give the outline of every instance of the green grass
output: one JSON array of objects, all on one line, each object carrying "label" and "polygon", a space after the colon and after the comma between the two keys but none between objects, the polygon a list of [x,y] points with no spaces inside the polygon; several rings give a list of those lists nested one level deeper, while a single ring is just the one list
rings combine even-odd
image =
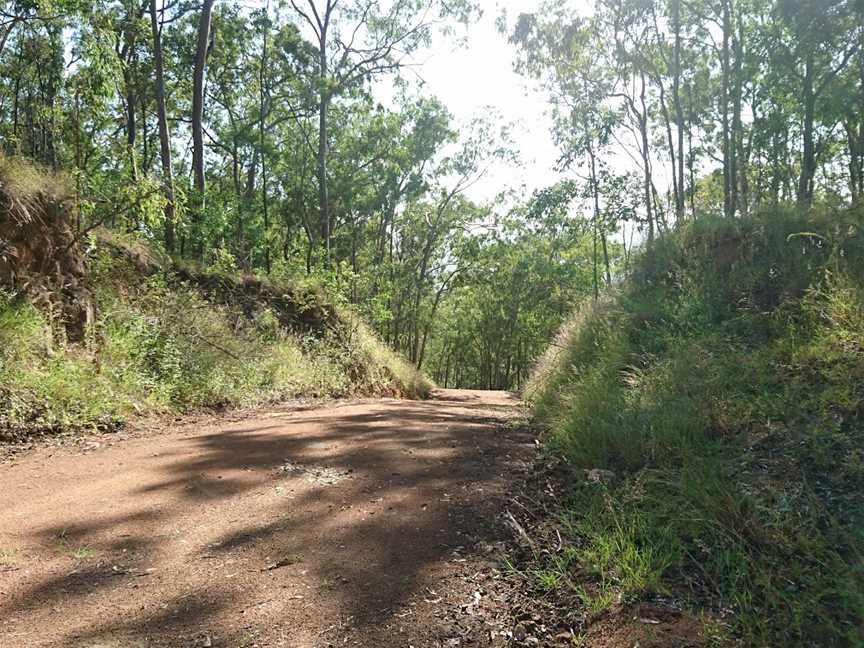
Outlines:
[{"label": "green grass", "polygon": [[625,600],[664,595],[681,598],[704,610],[709,620],[718,610],[733,609],[733,634],[749,646],[803,645],[847,646],[864,644],[864,560],[864,420],[864,243],[858,214],[802,215],[790,211],[746,220],[697,219],[664,238],[640,260],[618,292],[605,301],[583,307],[538,367],[527,393],[537,417],[550,429],[550,450],[581,468],[605,468],[617,475],[608,484],[574,483],[565,527],[573,561],[592,578],[587,607],[598,607],[590,598],[613,591]]},{"label": "green grass", "polygon": [[[21,205],[28,208],[32,205],[38,196],[48,196],[55,200],[68,193],[68,182],[66,177],[52,173],[36,165],[32,162],[18,157],[0,154],[0,183],[7,195],[14,195]],[[20,213],[13,209],[8,213],[14,217]]]},{"label": "green grass", "polygon": [[617,594],[614,588],[607,586],[602,586],[595,591],[591,591],[584,589],[577,589],[578,596],[585,610],[590,617],[596,617],[612,607],[616,600]]},{"label": "green grass", "polygon": [[[222,294],[175,274],[170,264],[149,254],[140,243],[121,241],[116,236],[107,241],[97,240],[88,263],[97,303],[97,318],[81,344],[69,345],[51,322],[21,295],[0,292],[0,437],[19,437],[35,432],[62,432],[83,429],[112,429],[131,417],[213,407],[248,406],[298,397],[339,397],[378,395],[423,397],[431,387],[423,376],[382,344],[348,309],[331,307],[319,290],[266,284],[267,294],[280,296],[270,303],[245,292],[262,285],[260,281],[217,275]],[[300,320],[311,310],[324,319],[300,329],[286,323]],[[211,275],[201,275],[200,282],[210,281]]]},{"label": "green grass", "polygon": [[0,566],[14,566],[18,561],[20,554],[18,549],[10,547],[0,547]]},{"label": "green grass", "polygon": [[95,556],[95,551],[89,547],[81,546],[73,548],[69,549],[68,550],[69,555],[77,560],[86,560]]},{"label": "green grass", "polygon": [[66,530],[62,530],[57,536],[57,540],[56,551],[62,555],[71,557],[77,560],[87,560],[97,555],[95,550],[85,545],[75,545],[68,540]]}]

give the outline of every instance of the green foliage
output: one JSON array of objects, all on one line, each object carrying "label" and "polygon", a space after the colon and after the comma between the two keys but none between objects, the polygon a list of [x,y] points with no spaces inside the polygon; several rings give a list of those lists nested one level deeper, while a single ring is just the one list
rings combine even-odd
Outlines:
[{"label": "green foliage", "polygon": [[[293,281],[301,274],[325,283],[359,311],[390,346],[451,384],[519,387],[539,350],[589,286],[597,298],[627,263],[626,238],[650,238],[694,212],[744,214],[795,199],[801,205],[847,206],[864,196],[864,158],[860,61],[862,14],[851,2],[595,0],[585,3],[545,0],[528,12],[498,20],[516,50],[516,69],[537,79],[550,93],[552,132],[564,178],[504,216],[466,197],[492,164],[513,161],[508,129],[494,113],[457,125],[446,106],[401,71],[443,35],[450,36],[477,17],[478,4],[468,0],[401,0],[395,3],[311,0],[307,3],[215,2],[206,61],[195,61],[195,39],[201,8],[196,2],[161,3],[151,22],[148,2],[55,0],[11,3],[0,54],[0,149],[69,173],[70,212],[77,232],[101,224],[163,246],[168,254],[224,274],[257,273]],[[206,79],[201,138],[191,135],[193,71]],[[191,157],[205,160],[201,192],[188,184]],[[468,369],[453,374],[452,358],[464,348]],[[203,139],[206,155],[191,156],[188,140]],[[393,79],[391,97],[378,96],[382,76]]]},{"label": "green foliage", "polygon": [[864,350],[864,238],[856,211],[827,214],[771,213],[745,220],[699,218],[648,247],[619,291],[605,301],[581,309],[540,364],[527,391],[538,417],[551,428],[552,449],[579,468],[612,470],[612,481],[575,485],[567,519],[573,561],[595,576],[597,591],[638,598],[658,594],[679,596],[705,608],[709,615],[732,609],[734,632],[750,645],[860,645],[864,602],[859,583],[864,571],[864,512],[860,500],[864,461]]},{"label": "green foliage", "polygon": [[605,260],[597,254],[601,245],[607,249],[609,274],[616,271],[622,263],[621,247],[592,225],[578,199],[582,185],[574,181],[560,183],[537,193],[524,205],[520,205],[496,220],[495,226],[475,233],[459,244],[453,257],[462,264],[454,281],[444,286],[446,298],[434,317],[427,367],[439,384],[496,389],[521,389],[535,361],[576,303],[590,294],[600,276],[606,274]]},{"label": "green foliage", "polygon": [[381,341],[355,313],[345,306],[338,310],[340,320],[343,324],[341,332],[344,351],[348,360],[345,365],[350,368],[349,378],[358,391],[368,390],[372,393],[399,395],[406,394],[416,398],[428,398],[434,384],[415,367]]},{"label": "green foliage", "polygon": [[[431,386],[348,313],[324,323],[329,328],[303,334],[286,329],[273,305],[259,304],[249,313],[240,303],[214,303],[196,284],[180,282],[170,269],[143,276],[136,266],[142,257],[137,249],[114,236],[109,242],[97,242],[90,264],[96,290],[98,316],[83,346],[57,346],[50,324],[39,311],[22,297],[0,292],[0,433],[13,437],[37,431],[67,431],[82,428],[111,429],[130,416],[209,407],[244,406],[301,396],[336,397],[364,394],[424,396]],[[297,290],[306,303],[294,303],[301,310],[319,305],[322,293],[312,290]],[[226,273],[231,266],[224,260],[219,269]],[[228,282],[238,281],[225,274]]]}]

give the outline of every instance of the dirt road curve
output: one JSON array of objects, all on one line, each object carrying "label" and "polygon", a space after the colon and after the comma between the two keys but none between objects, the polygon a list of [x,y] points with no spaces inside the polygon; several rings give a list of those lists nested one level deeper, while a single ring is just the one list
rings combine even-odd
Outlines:
[{"label": "dirt road curve", "polygon": [[41,448],[0,466],[0,648],[106,648],[283,646],[288,648],[336,646],[399,647],[499,645],[492,632],[458,623],[442,610],[456,608],[469,615],[481,596],[471,589],[470,573],[480,561],[477,548],[489,540],[510,475],[533,458],[531,437],[504,422],[519,406],[514,398],[499,392],[440,391],[427,402],[386,400],[303,411],[260,412],[240,420],[216,419],[112,443],[104,436],[88,447]]}]

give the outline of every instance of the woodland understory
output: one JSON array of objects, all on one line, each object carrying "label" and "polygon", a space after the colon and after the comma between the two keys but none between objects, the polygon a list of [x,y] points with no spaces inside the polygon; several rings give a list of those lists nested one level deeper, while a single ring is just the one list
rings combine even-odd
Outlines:
[{"label": "woodland understory", "polygon": [[[601,0],[587,13],[561,2],[542,2],[533,13],[499,16],[499,28],[516,52],[516,68],[548,91],[564,179],[525,198],[518,187],[503,188],[498,199],[484,205],[467,197],[491,165],[519,158],[493,113],[456,124],[443,103],[426,94],[411,70],[430,48],[457,45],[486,4],[405,0],[384,4],[370,0],[244,4],[231,2],[17,0],[4,3],[0,15],[0,142],[7,155],[25,157],[62,175],[70,193],[65,202],[80,240],[100,225],[138,237],[191,264],[278,278],[313,277],[356,308],[389,345],[444,385],[519,388],[533,361],[577,302],[607,290],[627,271],[631,249],[698,215],[744,216],[782,205],[835,209],[857,201],[864,187],[864,59],[861,9],[850,1],[722,0],[712,2]],[[378,100],[382,87],[392,88],[390,101]]]}]

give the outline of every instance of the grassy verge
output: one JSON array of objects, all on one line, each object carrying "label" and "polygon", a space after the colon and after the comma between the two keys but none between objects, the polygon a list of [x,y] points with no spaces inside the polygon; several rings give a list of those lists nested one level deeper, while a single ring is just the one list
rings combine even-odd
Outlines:
[{"label": "grassy verge", "polygon": [[714,620],[710,635],[763,646],[794,645],[848,646],[864,644],[864,506],[861,499],[864,477],[864,245],[859,217],[850,213],[815,216],[782,213],[745,220],[696,220],[660,241],[641,259],[617,294],[578,312],[539,366],[527,393],[537,416],[551,431],[551,450],[579,468],[611,470],[608,479],[575,483],[565,519],[566,546],[536,572],[542,585],[579,591],[586,608],[598,614],[616,601],[637,601],[665,595]]},{"label": "grassy verge", "polygon": [[68,344],[42,312],[19,294],[0,292],[0,436],[15,438],[37,432],[115,427],[131,416],[209,407],[244,406],[301,396],[330,397],[368,395],[425,396],[431,385],[409,365],[387,349],[347,308],[330,305],[320,290],[309,287],[265,283],[257,279],[190,273],[159,260],[142,245],[129,245],[111,237],[94,241],[87,261],[98,313],[81,344]]}]

